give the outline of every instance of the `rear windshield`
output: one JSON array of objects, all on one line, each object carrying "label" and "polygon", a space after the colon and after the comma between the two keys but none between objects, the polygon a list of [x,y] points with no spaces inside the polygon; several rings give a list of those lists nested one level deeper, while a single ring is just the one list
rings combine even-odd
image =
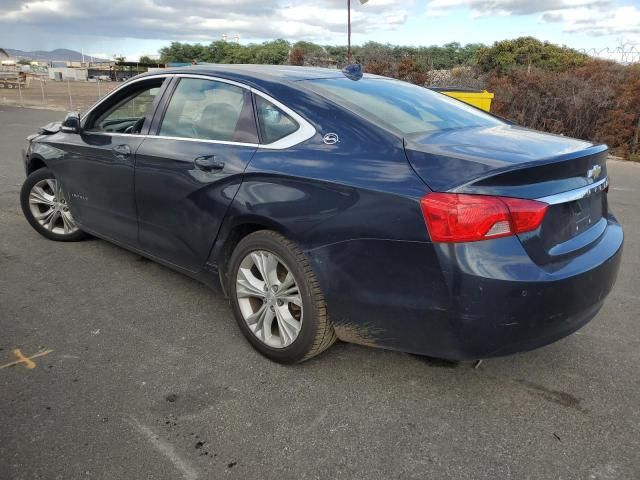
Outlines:
[{"label": "rear windshield", "polygon": [[493,126],[503,124],[503,122],[475,108],[436,92],[408,83],[395,80],[365,77],[358,81],[354,81],[344,78],[317,79],[305,81],[305,85],[317,93],[387,128],[406,134],[460,128]]}]

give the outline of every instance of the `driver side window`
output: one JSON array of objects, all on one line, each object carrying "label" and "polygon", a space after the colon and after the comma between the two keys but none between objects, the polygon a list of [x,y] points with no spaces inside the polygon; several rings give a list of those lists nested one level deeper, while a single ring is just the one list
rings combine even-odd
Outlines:
[{"label": "driver side window", "polygon": [[91,123],[88,130],[94,132],[104,132],[125,133],[132,134],[140,132],[144,123],[145,119],[150,118],[155,98],[159,92],[162,84],[162,80],[160,80],[136,89],[128,95],[122,97],[109,105],[106,109],[99,113]]}]

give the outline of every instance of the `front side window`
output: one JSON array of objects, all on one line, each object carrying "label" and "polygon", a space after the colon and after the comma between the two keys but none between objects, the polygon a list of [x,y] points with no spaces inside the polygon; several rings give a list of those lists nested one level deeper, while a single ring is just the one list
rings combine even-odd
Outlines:
[{"label": "front side window", "polygon": [[269,144],[274,142],[295,132],[299,127],[298,123],[292,118],[275,105],[260,96],[256,95],[256,103],[262,144]]},{"label": "front side window", "polygon": [[161,79],[138,86],[133,86],[125,91],[114,100],[115,103],[110,104],[103,110],[98,112],[88,129],[89,131],[98,132],[139,133],[144,123],[145,119],[149,119],[152,113],[154,101],[159,91],[163,80]]},{"label": "front side window", "polygon": [[169,103],[160,128],[159,135],[173,137],[221,141],[257,143],[257,137],[251,104],[251,97],[248,90],[237,86],[212,80],[189,78],[181,78]]},{"label": "front side window", "polygon": [[418,86],[396,80],[365,77],[358,81],[354,81],[344,78],[321,79],[305,81],[307,87],[352,111],[379,124],[400,132],[404,135],[415,133],[431,132],[458,128],[483,127],[501,125],[503,122],[475,108],[443,95]]}]

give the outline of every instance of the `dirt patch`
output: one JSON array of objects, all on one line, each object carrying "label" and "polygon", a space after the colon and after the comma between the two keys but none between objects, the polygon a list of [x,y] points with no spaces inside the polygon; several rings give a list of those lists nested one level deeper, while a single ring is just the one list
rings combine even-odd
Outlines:
[{"label": "dirt patch", "polygon": [[178,400],[178,395],[174,393],[169,393],[171,394],[166,395],[165,399],[166,401],[171,403],[176,402],[177,398]]},{"label": "dirt patch", "polygon": [[570,394],[562,391],[550,389],[548,388],[519,378],[518,383],[525,386],[529,392],[550,402],[558,404],[565,407],[572,408],[584,413],[586,410],[581,405],[581,400]]}]

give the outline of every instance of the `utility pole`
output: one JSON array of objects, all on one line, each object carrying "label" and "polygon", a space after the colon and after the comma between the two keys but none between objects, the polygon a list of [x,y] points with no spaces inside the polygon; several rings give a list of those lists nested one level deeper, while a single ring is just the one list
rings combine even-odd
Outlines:
[{"label": "utility pole", "polygon": [[347,0],[348,6],[348,53],[347,58],[348,60],[348,64],[351,64],[352,57],[351,56],[351,8],[351,4],[350,0]]},{"label": "utility pole", "polygon": [[[351,0],[347,0],[348,14],[348,51],[347,56],[348,62],[350,65],[352,60],[351,47]],[[359,0],[361,5],[363,5],[369,1],[370,0]]]}]

